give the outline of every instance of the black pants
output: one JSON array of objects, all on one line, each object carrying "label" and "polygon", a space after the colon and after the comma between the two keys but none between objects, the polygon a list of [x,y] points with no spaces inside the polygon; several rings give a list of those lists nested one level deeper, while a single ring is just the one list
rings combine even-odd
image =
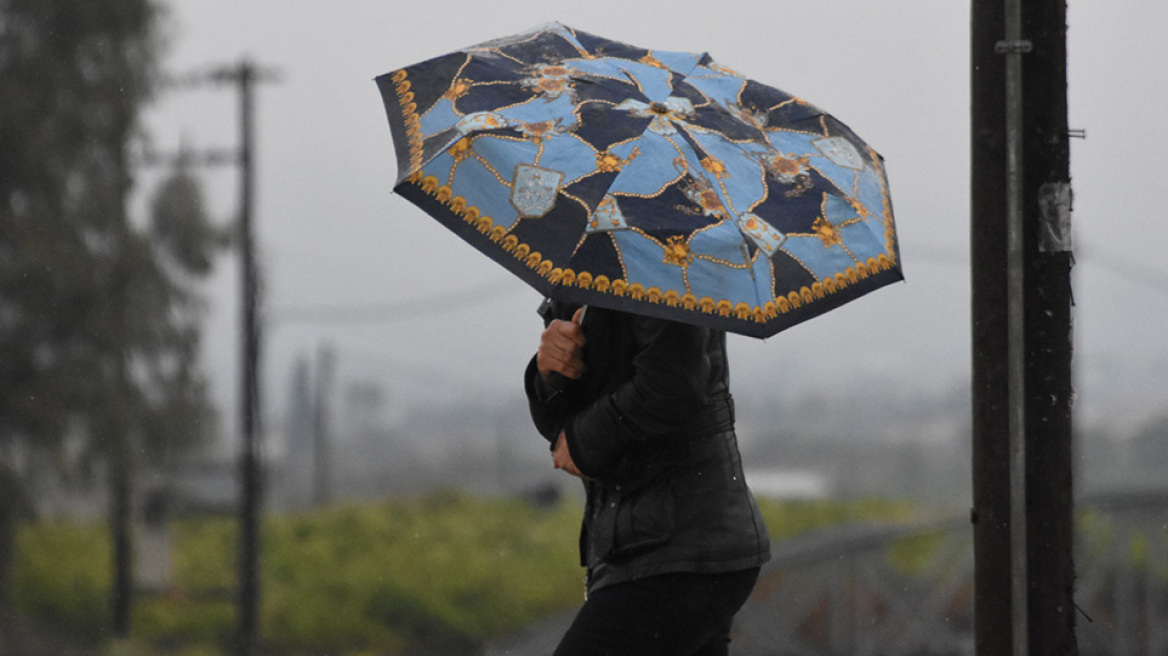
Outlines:
[{"label": "black pants", "polygon": [[745,602],[757,581],[759,568],[723,574],[665,574],[610,586],[591,593],[555,651],[555,656],[727,656],[733,617]]}]

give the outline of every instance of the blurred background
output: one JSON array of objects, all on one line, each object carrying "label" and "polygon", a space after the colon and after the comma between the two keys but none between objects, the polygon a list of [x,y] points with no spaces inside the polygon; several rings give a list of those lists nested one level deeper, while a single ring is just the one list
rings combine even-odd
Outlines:
[{"label": "blurred background", "polygon": [[[225,648],[232,640],[240,411],[240,96],[232,75],[246,61],[261,71],[254,92],[254,233],[260,277],[259,451],[264,475],[261,640],[272,653],[481,653],[579,602],[574,550],[579,488],[551,469],[545,445],[528,423],[520,376],[539,341],[538,295],[391,191],[397,171],[375,75],[552,20],[646,48],[708,51],[719,62],[820,105],[847,124],[885,157],[907,279],[765,341],[730,336],[739,438],[750,481],[779,536],[839,525],[902,524],[951,518],[970,506],[970,366],[969,3],[914,0],[893,3],[728,0],[720,3],[494,2],[135,0],[108,2],[4,0],[0,2],[0,146],[0,458],[0,559],[0,648],[69,650],[86,643],[172,653]],[[1069,122],[1087,138],[1072,141],[1076,486],[1083,495],[1154,487],[1168,462],[1168,269],[1161,256],[1168,230],[1158,199],[1168,156],[1165,27],[1168,5],[1136,0],[1069,5]],[[122,600],[115,591],[118,527],[132,537],[135,597]],[[375,589],[342,589],[341,579],[379,581]],[[524,589],[504,614],[505,589]],[[353,598],[347,622],[328,621]]]},{"label": "blurred background", "polygon": [[[697,21],[638,8],[543,6],[544,16],[493,5],[489,11],[439,5],[413,12],[386,2],[348,2],[339,7],[225,3],[169,6],[170,45],[162,65],[177,76],[248,58],[279,72],[278,82],[256,85],[256,231],[264,281],[264,446],[272,458],[287,453],[298,381],[314,379],[322,357],[332,357],[331,388],[338,443],[374,422],[389,430],[437,405],[441,417],[462,411],[479,419],[463,426],[519,421],[500,433],[523,435],[517,379],[538,338],[537,294],[467,247],[390,190],[396,172],[385,117],[372,78],[389,70],[552,19],[632,43],[672,49],[704,49],[730,66],[806,98],[839,116],[886,157],[908,281],[764,342],[734,337],[735,394],[743,408],[743,443],[778,446],[770,430],[808,436],[808,429],[857,442],[963,442],[969,366],[968,189],[968,7],[960,3],[911,2],[880,8],[839,0],[806,7],[742,2]],[[1167,157],[1160,148],[1166,128],[1155,118],[1168,102],[1168,92],[1148,83],[1162,60],[1151,28],[1166,10],[1130,1],[1105,8],[1071,6],[1068,17],[1070,120],[1088,139],[1073,142],[1077,423],[1081,430],[1131,438],[1163,416],[1168,349],[1160,321],[1168,311],[1168,277],[1157,257],[1166,231],[1154,197]],[[150,141],[158,149],[231,147],[238,139],[236,93],[205,88],[162,92],[142,116]],[[223,257],[208,281],[204,357],[227,453],[231,453],[237,419],[237,268]],[[238,211],[238,172],[229,167],[200,169],[209,217],[223,225]],[[417,447],[460,451],[485,447],[482,438],[417,441]],[[143,205],[161,169],[139,171],[138,195]],[[950,417],[952,430],[902,425],[921,417]],[[762,13],[774,20],[741,20]]]}]

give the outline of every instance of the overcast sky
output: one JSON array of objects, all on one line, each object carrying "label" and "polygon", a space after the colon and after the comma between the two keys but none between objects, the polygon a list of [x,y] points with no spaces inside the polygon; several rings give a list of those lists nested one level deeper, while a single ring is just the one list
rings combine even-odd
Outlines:
[{"label": "overcast sky", "polygon": [[[858,394],[874,383],[913,394],[966,384],[969,373],[969,3],[956,0],[822,0],[812,3],[781,0],[645,3],[616,0],[466,3],[461,0],[344,0],[171,0],[169,70],[182,73],[247,58],[280,70],[281,81],[257,88],[257,230],[267,284],[266,403],[270,413],[285,405],[291,362],[329,342],[337,351],[339,377],[380,380],[400,403],[435,394],[519,395],[519,374],[539,340],[538,295],[390,190],[397,171],[385,114],[373,78],[379,74],[470,45],[553,21],[643,47],[707,51],[721,63],[815,103],[843,121],[885,157],[907,279],[765,341],[731,337],[735,394],[753,399],[791,395],[806,387]],[[1077,404],[1088,421],[1137,422],[1167,404],[1168,265],[1161,258],[1168,230],[1161,202],[1168,163],[1167,4],[1150,0],[1083,1],[1069,5],[1070,122],[1089,138],[1071,143],[1074,195]],[[237,140],[236,95],[225,88],[170,92],[151,108],[146,125],[157,148],[233,146]],[[226,259],[210,287],[208,368],[228,420],[233,415],[236,378],[236,264]],[[239,195],[234,169],[207,172],[208,209],[222,222],[235,214]]]}]

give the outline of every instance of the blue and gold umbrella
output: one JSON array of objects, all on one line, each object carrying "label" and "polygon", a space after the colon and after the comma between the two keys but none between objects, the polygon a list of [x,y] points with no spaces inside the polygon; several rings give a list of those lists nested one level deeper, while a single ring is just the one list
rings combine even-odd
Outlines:
[{"label": "blue and gold umbrella", "polygon": [[704,325],[764,338],[903,277],[883,159],[839,121],[801,99],[739,75],[704,54],[641,49],[552,23],[535,31],[478,45],[377,77],[389,119],[399,167],[395,190],[550,298]]}]

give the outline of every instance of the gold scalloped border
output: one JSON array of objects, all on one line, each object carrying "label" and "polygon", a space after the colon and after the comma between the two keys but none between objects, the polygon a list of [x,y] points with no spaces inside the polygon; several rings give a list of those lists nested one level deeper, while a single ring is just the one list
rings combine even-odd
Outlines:
[{"label": "gold scalloped border", "polygon": [[[436,176],[422,176],[423,141],[417,109],[405,69],[392,73],[409,141],[412,173],[405,179],[437,200],[465,222],[553,285],[575,286],[579,288],[650,303],[682,308],[761,324],[842,290],[876,274],[896,267],[896,258],[887,254],[880,254],[843,271],[760,306],[752,306],[745,302],[734,303],[727,299],[715,300],[709,297],[696,298],[692,293],[679,294],[676,290],[661,291],[656,285],[646,288],[639,283],[630,284],[624,279],[611,280],[606,276],[559,267],[513,235],[503,225],[496,225],[491,217],[482,215],[478,208],[467,204],[466,199],[455,195],[449,185],[441,185]],[[891,220],[885,220],[886,250],[895,254],[895,232]],[[881,169],[885,217],[892,215],[883,173]]]},{"label": "gold scalloped border", "polygon": [[410,171],[416,171],[421,168],[423,157],[423,139],[421,129],[421,119],[417,113],[417,109],[407,72],[403,69],[392,72],[391,79],[394,83],[409,144],[410,154]]},{"label": "gold scalloped border", "polygon": [[781,315],[826,297],[880,272],[892,269],[895,265],[894,259],[883,254],[817,282],[760,306],[752,306],[744,302],[735,304],[725,299],[715,301],[709,297],[696,298],[692,293],[679,294],[676,290],[662,291],[653,285],[647,289],[639,283],[630,284],[624,279],[611,280],[606,276],[559,267],[513,235],[502,225],[496,225],[491,217],[482,215],[476,207],[468,205],[463,196],[455,196],[449,185],[441,185],[435,176],[423,176],[420,171],[406,179],[440,202],[466,223],[553,285],[575,286],[580,288],[651,303],[692,310],[696,309],[705,313],[764,323]]}]

